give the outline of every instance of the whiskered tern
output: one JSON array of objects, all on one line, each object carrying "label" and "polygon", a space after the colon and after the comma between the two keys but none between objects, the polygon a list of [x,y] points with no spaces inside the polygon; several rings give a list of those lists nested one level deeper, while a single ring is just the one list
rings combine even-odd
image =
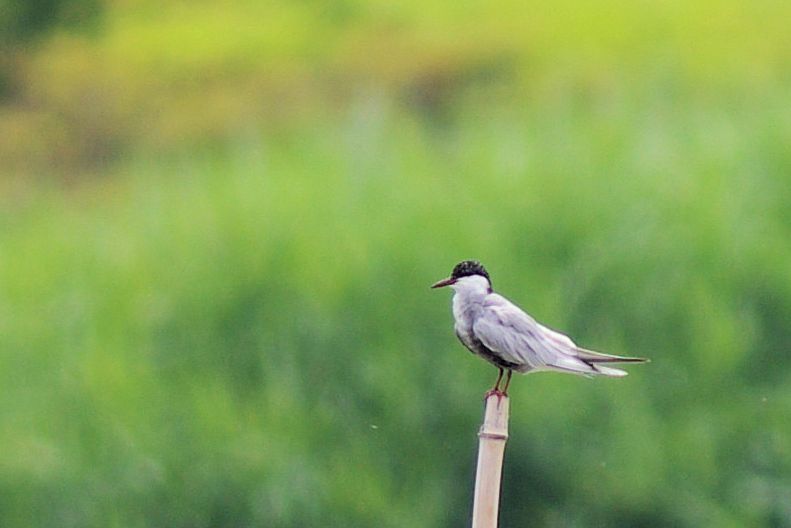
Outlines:
[{"label": "whiskered tern", "polygon": [[[496,383],[489,393],[506,395],[513,371],[524,373],[540,371],[555,371],[589,376],[596,375],[619,377],[627,375],[625,371],[603,365],[608,363],[647,362],[644,358],[624,357],[599,353],[579,347],[567,336],[541,325],[518,307],[502,296],[493,292],[488,272],[479,262],[467,260],[455,265],[450,277],[433,284],[432,289],[449,286],[455,291],[452,304],[456,335],[468,349],[498,367],[499,373]],[[507,378],[502,391],[499,386],[506,370]]]}]

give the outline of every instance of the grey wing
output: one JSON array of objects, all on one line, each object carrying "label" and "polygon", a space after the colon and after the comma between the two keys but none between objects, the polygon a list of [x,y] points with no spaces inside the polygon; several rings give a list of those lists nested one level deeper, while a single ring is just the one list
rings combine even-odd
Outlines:
[{"label": "grey wing", "polygon": [[508,300],[496,294],[491,294],[485,303],[482,312],[473,325],[473,330],[476,336],[489,348],[500,355],[507,361],[532,368],[538,368],[552,364],[553,354],[542,341],[541,330],[537,322]]},{"label": "grey wing", "polygon": [[525,370],[538,369],[546,369],[570,371],[581,373],[591,373],[592,367],[569,353],[574,344],[565,336],[566,340],[559,339],[555,336],[546,335],[543,327],[528,315],[508,300],[496,294],[491,294],[485,303],[483,311],[473,325],[473,332],[486,346],[506,360],[527,367]]}]

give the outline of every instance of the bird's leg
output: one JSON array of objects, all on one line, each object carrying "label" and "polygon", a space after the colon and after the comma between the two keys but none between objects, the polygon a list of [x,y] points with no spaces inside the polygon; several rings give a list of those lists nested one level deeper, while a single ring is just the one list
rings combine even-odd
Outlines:
[{"label": "bird's leg", "polygon": [[502,391],[503,396],[507,396],[508,387],[509,387],[513,373],[513,371],[509,369],[508,372],[505,385]]},{"label": "bird's leg", "polygon": [[498,368],[499,372],[496,382],[493,388],[492,387],[492,392],[500,392],[499,390],[499,386],[501,382],[503,376],[504,370],[503,368]]},{"label": "bird's leg", "polygon": [[485,393],[485,400],[489,398],[490,396],[495,395],[499,397],[503,395],[499,388],[500,383],[503,377],[504,369],[498,366],[499,373],[494,387]]}]

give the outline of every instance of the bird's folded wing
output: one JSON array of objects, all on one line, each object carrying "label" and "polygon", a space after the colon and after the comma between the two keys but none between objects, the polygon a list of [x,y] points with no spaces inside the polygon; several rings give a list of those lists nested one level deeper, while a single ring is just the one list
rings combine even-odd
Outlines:
[{"label": "bird's folded wing", "polygon": [[483,311],[473,325],[473,332],[486,346],[507,361],[522,365],[529,365],[532,369],[556,364],[557,354],[552,343],[547,341],[542,335],[540,327],[536,321],[506,299],[494,293],[489,301],[485,303]]}]

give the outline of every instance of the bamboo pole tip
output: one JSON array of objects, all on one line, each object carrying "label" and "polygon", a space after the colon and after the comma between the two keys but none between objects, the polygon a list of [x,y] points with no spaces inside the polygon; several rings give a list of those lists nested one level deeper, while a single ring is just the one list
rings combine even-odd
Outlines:
[{"label": "bamboo pole tip", "polygon": [[508,396],[501,393],[488,393],[485,402],[485,411],[484,422],[479,433],[479,437],[483,437],[506,440],[508,436],[509,404],[509,400]]}]

